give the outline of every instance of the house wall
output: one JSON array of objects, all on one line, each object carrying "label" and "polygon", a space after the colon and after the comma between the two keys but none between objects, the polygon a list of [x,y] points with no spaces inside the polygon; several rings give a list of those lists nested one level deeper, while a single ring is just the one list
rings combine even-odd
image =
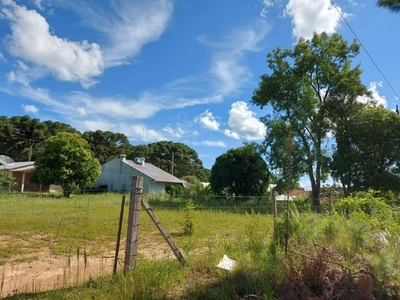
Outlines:
[{"label": "house wall", "polygon": [[150,193],[157,193],[165,191],[165,183],[154,183],[152,179],[121,161],[121,160],[117,158],[109,162],[108,162],[101,166],[101,174],[95,186],[99,187],[102,185],[107,185],[107,191],[125,192],[129,192],[132,187],[132,176],[139,176],[143,177],[143,193],[147,194]]},{"label": "house wall", "polygon": [[[31,172],[25,172],[24,192],[48,192],[49,190],[49,186],[45,185],[38,185],[37,183],[31,182]],[[23,172],[9,171],[11,172],[7,172],[10,176],[14,177],[17,183],[17,185],[15,189],[17,191],[21,191],[22,185]]]}]

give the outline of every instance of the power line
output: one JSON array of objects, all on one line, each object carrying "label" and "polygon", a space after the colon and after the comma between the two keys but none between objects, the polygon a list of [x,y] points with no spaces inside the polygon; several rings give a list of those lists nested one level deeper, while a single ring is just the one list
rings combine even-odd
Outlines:
[{"label": "power line", "polygon": [[349,24],[346,20],[341,12],[333,1],[334,0],[330,0],[331,3],[335,8],[345,23],[353,34],[358,42],[364,50],[375,66],[386,82],[393,92],[397,98],[398,99],[400,100],[400,98],[393,87],[388,80],[381,70],[368,51]]}]

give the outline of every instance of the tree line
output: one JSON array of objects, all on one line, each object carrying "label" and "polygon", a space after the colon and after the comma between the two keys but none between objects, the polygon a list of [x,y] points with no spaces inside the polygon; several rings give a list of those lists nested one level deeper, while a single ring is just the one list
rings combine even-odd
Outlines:
[{"label": "tree line", "polygon": [[315,33],[310,40],[300,39],[293,49],[278,48],[267,54],[268,73],[261,76],[261,80],[252,97],[252,103],[262,108],[269,107],[272,111],[261,119],[267,126],[265,140],[260,144],[246,144],[242,147],[230,150],[218,157],[211,171],[204,168],[195,150],[183,144],[165,141],[144,145],[132,146],[125,135],[106,131],[89,131],[82,134],[67,124],[49,121],[42,122],[29,116],[17,117],[0,117],[0,152],[17,160],[34,160],[42,151],[44,141],[59,131],[75,134],[85,140],[98,161],[102,164],[124,153],[128,158],[141,157],[180,178],[192,176],[202,181],[210,181],[211,189],[218,194],[232,194],[245,196],[264,195],[271,179],[280,191],[289,190],[296,186],[303,175],[307,175],[310,181],[312,205],[319,206],[321,189],[330,176],[342,186],[344,194],[371,189],[378,190],[400,192],[400,116],[396,112],[386,109],[375,101],[361,80],[362,70],[360,64],[354,64],[353,59],[360,53],[360,45],[356,42],[349,43],[338,34]]},{"label": "tree line", "polygon": [[387,110],[374,99],[361,81],[362,70],[360,64],[354,64],[353,59],[360,53],[360,45],[355,41],[349,43],[338,34],[315,33],[309,41],[302,37],[292,50],[277,48],[267,55],[267,61],[269,72],[261,76],[261,81],[252,98],[252,103],[262,108],[268,105],[273,111],[262,119],[267,126],[267,134],[261,152],[266,156],[270,170],[274,170],[279,183],[288,187],[299,180],[300,176],[307,175],[310,181],[313,205],[318,206],[322,184],[331,176],[342,185],[345,195],[355,191],[370,189],[400,191],[400,116],[393,111]]},{"label": "tree line", "polygon": [[5,116],[0,116],[0,154],[9,156],[16,161],[35,161],[40,154],[44,149],[44,142],[51,137],[55,136],[59,132],[73,133],[87,141],[90,149],[101,165],[123,154],[129,159],[133,159],[136,157],[144,157],[147,161],[179,178],[190,175],[195,176],[202,181],[208,181],[210,171],[204,167],[195,150],[182,143],[177,143],[169,141],[164,141],[142,145],[131,145],[128,139],[124,134],[98,130],[81,133],[77,130],[69,125],[64,123],[49,121],[44,121],[28,116],[14,116],[9,118]]}]

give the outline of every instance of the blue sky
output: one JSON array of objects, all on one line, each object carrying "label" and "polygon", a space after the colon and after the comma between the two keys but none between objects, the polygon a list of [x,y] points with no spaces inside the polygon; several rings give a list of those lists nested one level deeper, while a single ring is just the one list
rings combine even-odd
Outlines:
[{"label": "blue sky", "polygon": [[[355,37],[336,10],[341,13],[359,38],[396,92],[400,94],[400,62],[398,53],[400,48],[400,15],[378,7],[370,0],[336,0],[336,9],[329,0],[217,0],[213,1],[187,0],[174,1],[164,0],[112,0],[108,1],[88,0],[0,0],[1,9],[0,18],[0,93],[1,115],[10,116],[27,114],[34,118],[64,122],[83,132],[99,130],[124,133],[134,145],[166,140],[185,143],[197,151],[206,168],[211,168],[216,157],[230,149],[241,146],[244,141],[262,142],[266,127],[257,119],[268,113],[268,109],[261,110],[250,103],[253,92],[258,85],[260,74],[267,73],[266,54],[277,47],[292,48],[300,36],[311,37],[314,31],[338,32],[351,42]],[[362,80],[381,104],[392,110],[398,101],[395,94],[363,49],[354,62],[360,62],[363,69]]]}]

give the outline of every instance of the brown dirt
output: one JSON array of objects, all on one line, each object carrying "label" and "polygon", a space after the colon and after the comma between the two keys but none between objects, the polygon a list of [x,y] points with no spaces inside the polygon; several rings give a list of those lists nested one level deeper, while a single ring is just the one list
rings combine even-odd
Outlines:
[{"label": "brown dirt", "polygon": [[[0,266],[0,298],[23,292],[36,292],[65,287],[82,282],[91,278],[112,274],[114,261],[115,250],[111,250],[104,253],[100,256],[91,256],[89,251],[87,252],[86,261],[83,253],[78,256],[76,254],[69,257],[64,255],[54,255],[49,247],[44,247],[38,251],[27,254],[11,257],[6,264]],[[174,255],[166,243],[143,238],[139,245],[138,254],[138,259],[142,258],[151,259],[173,259]],[[125,252],[124,247],[121,242],[118,261],[118,270],[122,270]],[[6,236],[0,236],[0,248],[12,241]]]}]

